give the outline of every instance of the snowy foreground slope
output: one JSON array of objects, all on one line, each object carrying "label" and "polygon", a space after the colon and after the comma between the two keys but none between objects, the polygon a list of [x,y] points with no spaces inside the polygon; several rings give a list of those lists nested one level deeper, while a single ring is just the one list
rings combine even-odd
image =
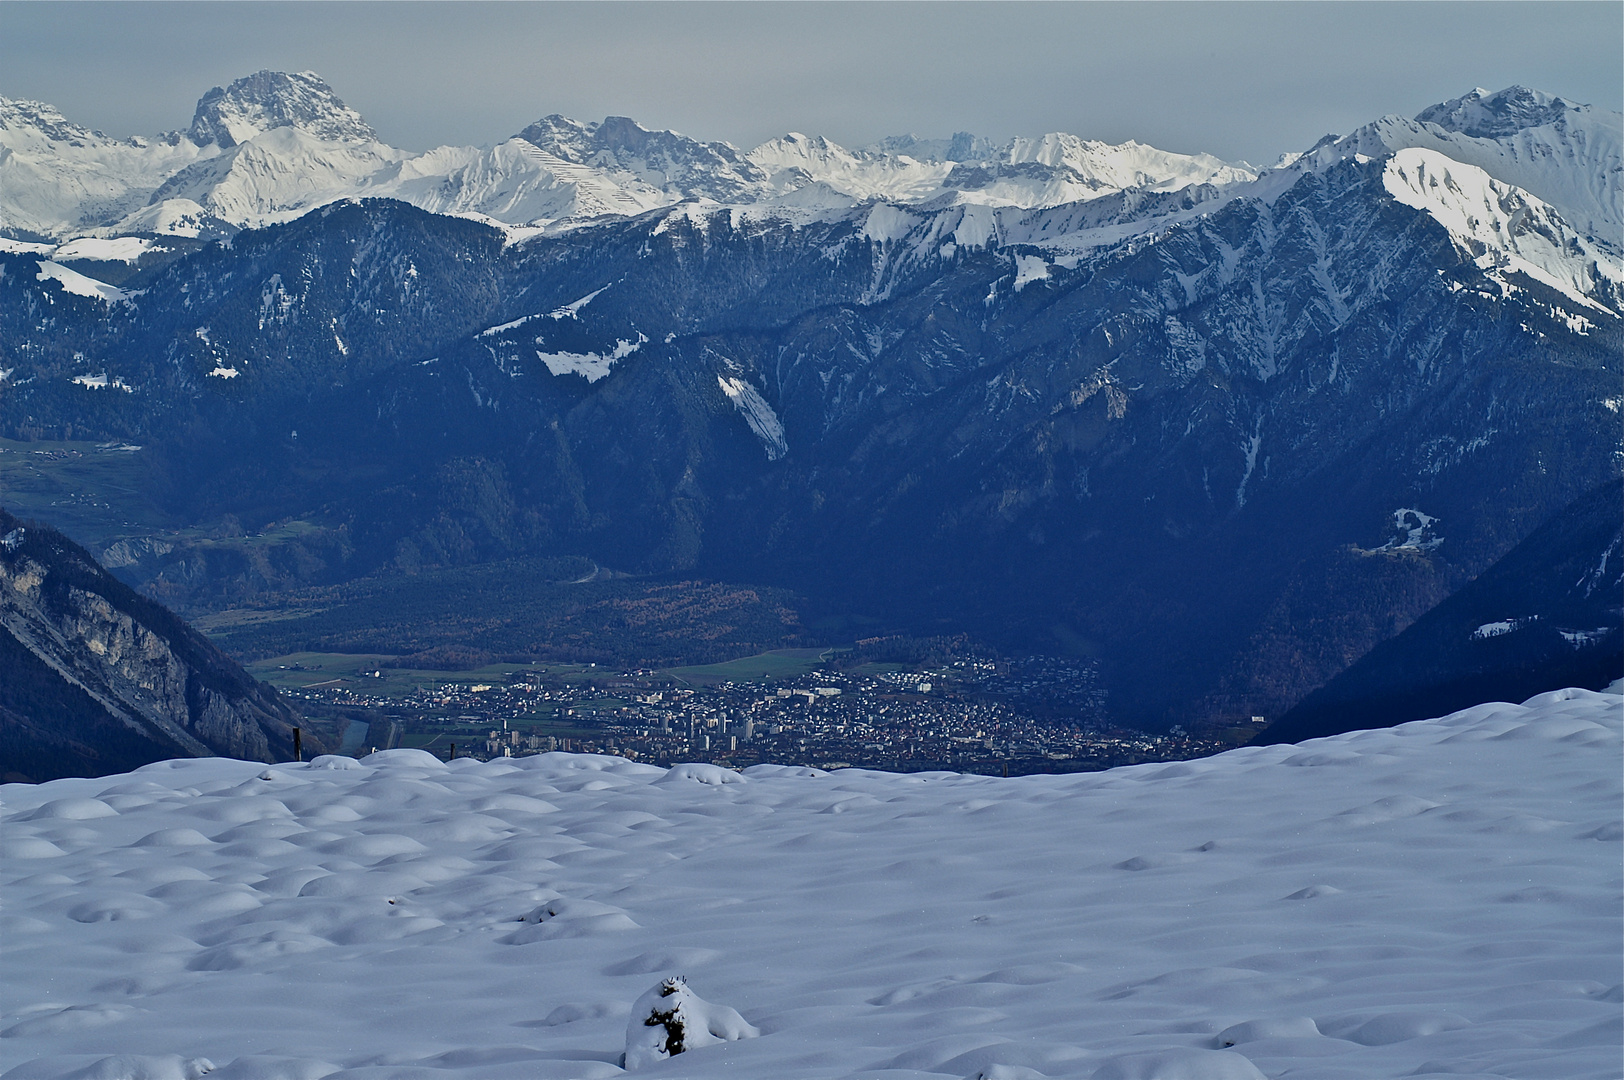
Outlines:
[{"label": "snowy foreground slope", "polygon": [[605,1077],[619,1075],[629,1007],[668,974],[684,973],[694,994],[737,1011],[761,1036],[703,1047],[637,1071],[653,1077],[821,1077],[1369,1078],[1407,1076],[1618,1077],[1620,1060],[1620,698],[1565,690],[1387,730],[1096,774],[1008,779],[757,767],[742,776],[707,765],[661,770],[613,758],[561,755],[448,765],[415,750],[273,767],[220,759],[166,762],[120,776],[4,788],[4,1077]]}]

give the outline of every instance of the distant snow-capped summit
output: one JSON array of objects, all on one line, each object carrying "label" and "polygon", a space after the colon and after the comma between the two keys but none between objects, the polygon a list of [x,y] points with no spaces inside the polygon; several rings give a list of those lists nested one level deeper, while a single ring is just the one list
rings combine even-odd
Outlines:
[{"label": "distant snow-capped summit", "polygon": [[165,179],[196,161],[202,152],[179,132],[153,138],[115,139],[70,121],[53,106],[41,102],[0,98],[0,234],[21,238],[48,237],[67,239],[110,224],[140,208]]},{"label": "distant snow-capped summit", "polygon": [[925,139],[912,134],[887,137],[863,149],[890,155],[904,155],[923,162],[965,162],[986,160],[997,155],[1001,147],[992,140],[967,132],[958,132],[947,139]]},{"label": "distant snow-capped summit", "polygon": [[847,148],[821,136],[792,132],[747,151],[612,116],[591,124],[549,114],[494,148],[444,146],[418,155],[390,147],[315,74],[262,71],[205,93],[187,132],[118,141],[73,123],[48,104],[0,100],[0,235],[29,240],[159,233],[212,236],[293,219],[320,205],[354,197],[394,197],[435,213],[469,216],[506,226],[534,226],[633,215],[691,200],[799,217],[844,212],[872,200],[919,210],[938,203],[1015,213],[1055,208],[1077,228],[1032,239],[1070,251],[1152,228],[1165,214],[1200,214],[1233,197],[1273,198],[1300,176],[1352,158],[1388,158],[1408,148],[1434,152],[1538,198],[1604,254],[1624,252],[1624,121],[1616,114],[1517,86],[1494,93],[1479,90],[1429,108],[1413,119],[1391,115],[1282,159],[1263,175],[1247,163],[1166,151],[1134,141],[1115,145],[1058,132],[1000,143],[962,131],[945,140],[900,135],[863,148]]},{"label": "distant snow-capped summit", "polygon": [[0,131],[15,137],[33,134],[40,138],[65,142],[99,139],[103,136],[68,120],[58,109],[48,103],[30,100],[17,100],[0,97]]},{"label": "distant snow-capped summit", "polygon": [[1289,168],[1315,170],[1354,156],[1385,157],[1412,148],[1435,151],[1530,193],[1557,209],[1571,227],[1617,252],[1624,252],[1624,115],[1514,85],[1493,94],[1478,88],[1467,95],[1429,107],[1412,119],[1390,115],[1359,128],[1348,136],[1322,142],[1289,163]]},{"label": "distant snow-capped summit", "polygon": [[1529,128],[1562,124],[1569,113],[1587,113],[1591,108],[1539,91],[1515,85],[1494,93],[1479,87],[1461,97],[1429,107],[1415,117],[1417,123],[1431,124],[1475,138],[1500,139]]},{"label": "distant snow-capped summit", "polygon": [[1050,133],[1034,138],[1017,137],[1000,146],[963,132],[948,140],[925,140],[912,136],[893,137],[866,149],[849,150],[827,139],[792,133],[757,147],[746,156],[769,171],[775,187],[782,191],[818,181],[859,199],[876,198],[915,203],[954,193],[959,201],[1034,208],[1084,201],[1131,188],[1164,191],[1200,184],[1226,184],[1250,181],[1258,175],[1250,166],[1225,162],[1211,155],[1171,153],[1131,141],[1117,146],[1064,133]]},{"label": "distant snow-capped summit", "polygon": [[213,87],[199,101],[187,136],[198,146],[216,145],[226,149],[277,128],[294,127],[324,141],[377,141],[377,135],[356,110],[347,107],[320,76],[312,72],[287,73],[264,70],[232,82],[227,88]]},{"label": "distant snow-capped summit", "polygon": [[617,174],[629,174],[639,182],[679,198],[699,196],[724,201],[751,201],[769,194],[766,173],[727,142],[696,140],[674,131],[647,130],[628,117],[609,116],[599,123],[582,123],[554,113],[521,130],[518,137],[564,162]]}]

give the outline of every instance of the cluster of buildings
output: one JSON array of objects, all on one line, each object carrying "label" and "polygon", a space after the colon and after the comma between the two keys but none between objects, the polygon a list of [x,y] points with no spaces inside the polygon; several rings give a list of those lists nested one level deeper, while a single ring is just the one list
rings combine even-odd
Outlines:
[{"label": "cluster of buildings", "polygon": [[738,681],[695,687],[656,671],[592,672],[562,678],[519,672],[502,684],[444,684],[395,698],[367,692],[363,681],[332,683],[295,693],[311,706],[327,704],[375,709],[388,717],[404,745],[421,746],[439,754],[491,758],[561,750],[612,754],[660,765],[699,760],[737,767],[767,762],[828,768],[861,767],[900,771],[940,770],[1021,773],[1091,770],[1144,761],[1177,760],[1214,753],[1234,743],[1182,732],[1159,736],[1110,724],[1091,664],[1030,656],[1001,664],[969,660],[927,673],[889,670],[867,675],[828,668],[783,681]]}]

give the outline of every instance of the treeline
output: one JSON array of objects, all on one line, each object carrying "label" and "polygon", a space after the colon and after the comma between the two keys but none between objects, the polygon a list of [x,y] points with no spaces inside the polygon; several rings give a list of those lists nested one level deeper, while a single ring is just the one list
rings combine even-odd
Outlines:
[{"label": "treeline", "polygon": [[942,666],[956,661],[992,657],[991,650],[964,634],[918,637],[898,634],[858,639],[851,651],[840,655],[840,662],[848,668],[870,663],[886,663],[913,666]]}]

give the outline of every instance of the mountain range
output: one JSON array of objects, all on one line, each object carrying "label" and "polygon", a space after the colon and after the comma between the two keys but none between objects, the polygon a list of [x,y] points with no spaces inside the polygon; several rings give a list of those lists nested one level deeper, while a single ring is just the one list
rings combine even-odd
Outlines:
[{"label": "mountain range", "polygon": [[263,72],[206,94],[188,131],[121,141],[79,128],[41,103],[0,101],[0,432],[20,441],[89,440],[131,447],[118,511],[70,503],[86,542],[130,581],[194,614],[311,585],[404,574],[430,588],[439,569],[486,561],[584,557],[633,576],[692,575],[790,588],[830,639],[875,627],[974,633],[1013,648],[1065,649],[1098,658],[1119,717],[1140,724],[1282,713],[1475,578],[1573,501],[1619,476],[1624,260],[1620,115],[1531,90],[1475,91],[1409,118],[1385,117],[1265,168],[1073,137],[896,139],[856,151],[795,133],[746,152],[613,118],[591,125],[549,115],[495,148],[390,149],[314,75]]},{"label": "mountain range", "polygon": [[648,131],[624,116],[589,124],[550,114],[495,147],[441,147],[418,155],[390,147],[314,73],[260,72],[203,95],[189,128],[148,138],[114,139],[71,123],[49,104],[0,98],[0,179],[0,230],[21,238],[56,239],[151,232],[187,236],[215,236],[287,220],[338,198],[389,197],[430,210],[508,225],[539,225],[639,212],[693,198],[725,203],[788,201],[791,206],[848,206],[873,197],[914,202],[940,198],[985,205],[1051,206],[1133,188],[1168,191],[1196,184],[1227,184],[1255,179],[1256,169],[1205,155],[1178,155],[1135,143],[1112,145],[1057,133],[998,144],[963,133],[949,140],[892,139],[879,146],[851,151],[823,138],[791,133],[748,151],[667,131]]}]

